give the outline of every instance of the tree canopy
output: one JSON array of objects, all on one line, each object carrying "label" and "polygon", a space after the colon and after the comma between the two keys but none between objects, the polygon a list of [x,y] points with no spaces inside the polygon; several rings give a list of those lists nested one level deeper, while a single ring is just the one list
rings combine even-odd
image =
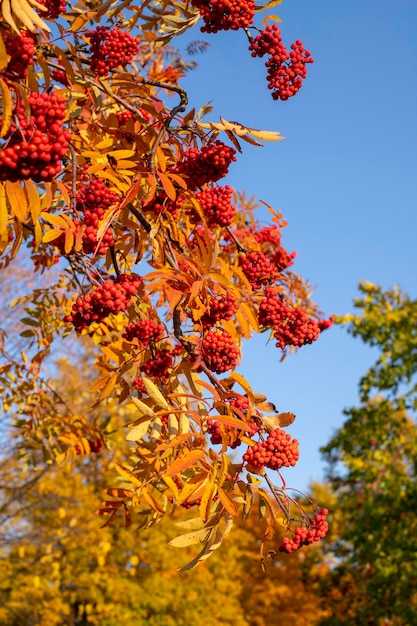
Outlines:
[{"label": "tree canopy", "polygon": [[347,324],[349,332],[377,349],[376,360],[361,379],[359,386],[361,405],[345,410],[346,421],[322,450],[328,465],[328,478],[336,499],[334,523],[336,533],[325,547],[325,559],[333,559],[334,565],[320,582],[322,586],[323,604],[331,613],[320,624],[366,624],[382,626],[389,623],[404,626],[416,623],[417,590],[416,586],[417,544],[415,539],[417,495],[417,429],[415,421],[415,339],[416,303],[397,287],[385,290],[370,283],[362,283],[355,305],[361,311],[338,320]]},{"label": "tree canopy", "polygon": [[[282,539],[278,550],[289,553],[322,538],[327,532],[327,510],[311,502],[304,508],[288,491],[280,470],[298,462],[298,442],[285,429],[296,417],[290,412],[278,413],[272,403],[236,370],[241,357],[241,342],[255,333],[268,333],[276,343],[279,358],[314,341],[333,321],[324,319],[311,299],[311,286],[292,270],[295,254],[283,246],[284,217],[267,204],[271,224],[261,227],[257,218],[259,203],[222,182],[231,167],[238,167],[238,156],[245,142],[256,146],[281,139],[279,132],[254,129],[234,121],[210,119],[211,108],[191,109],[180,79],[195,66],[194,56],[205,47],[197,41],[189,46],[186,59],[174,48],[175,38],[202,20],[202,31],[240,30],[247,54],[266,59],[268,87],[274,100],[284,101],[298,94],[313,58],[300,39],[287,47],[272,14],[255,26],[264,9],[273,9],[274,0],[259,8],[252,0],[222,3],[97,0],[1,0],[0,87],[2,93],[0,143],[0,266],[13,272],[21,255],[32,289],[21,295],[17,287],[11,311],[23,313],[18,352],[14,335],[2,333],[0,382],[4,409],[22,462],[32,467],[56,463],[70,466],[107,448],[114,453],[113,477],[107,476],[102,503],[96,507],[104,528],[115,522],[146,529],[181,507],[196,507],[196,516],[170,544],[181,547],[200,543],[200,552],[184,567],[191,568],[212,554],[231,530],[236,517],[248,518],[255,501],[264,524],[260,534],[267,541],[277,532]],[[51,374],[58,346],[77,343],[96,357],[80,372],[89,404],[58,390]],[[119,422],[112,420],[115,402],[119,407]],[[233,451],[243,444],[241,457]],[[114,432],[123,431],[125,443]]]}]

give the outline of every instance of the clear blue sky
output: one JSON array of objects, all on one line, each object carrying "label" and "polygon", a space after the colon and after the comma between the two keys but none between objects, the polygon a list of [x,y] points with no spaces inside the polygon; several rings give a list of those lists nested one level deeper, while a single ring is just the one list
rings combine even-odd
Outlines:
[{"label": "clear blue sky", "polygon": [[[299,253],[294,269],[317,286],[314,298],[326,315],[350,312],[360,278],[387,286],[398,284],[417,297],[416,257],[417,135],[417,0],[377,0],[338,2],[331,0],[286,0],[270,12],[281,16],[284,44],[301,38],[315,58],[301,92],[286,102],[274,102],[266,86],[264,60],[250,58],[244,33],[201,34],[198,28],[172,42],[182,49],[188,41],[199,39],[210,42],[210,50],[196,58],[200,67],[181,82],[189,93],[191,104],[198,107],[211,100],[215,109],[208,119],[217,121],[220,115],[252,127],[280,131],[287,139],[258,148],[243,144],[244,152],[232,167],[226,182],[279,208],[290,223],[284,234],[284,246]],[[293,411],[298,417],[289,432],[300,440],[301,459],[295,468],[286,471],[287,484],[305,490],[310,480],[322,479],[323,467],[318,450],[343,421],[342,409],[357,404],[357,381],[371,363],[374,354],[337,327],[323,333],[318,342],[289,356],[284,363],[279,363],[280,352],[271,344],[266,347],[264,335],[245,346],[242,370],[257,391],[266,393],[281,411]]]}]

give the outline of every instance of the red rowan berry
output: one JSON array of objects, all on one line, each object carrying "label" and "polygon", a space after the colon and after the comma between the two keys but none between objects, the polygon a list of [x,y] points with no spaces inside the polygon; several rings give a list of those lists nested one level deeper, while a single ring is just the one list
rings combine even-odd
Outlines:
[{"label": "red rowan berry", "polygon": [[231,205],[231,200],[234,190],[227,185],[224,187],[218,187],[211,189],[207,189],[201,192],[196,193],[195,196],[200,205],[208,226],[210,227],[220,226],[225,227],[231,224],[236,213],[236,208]]},{"label": "red rowan berry", "polygon": [[215,325],[218,321],[231,319],[238,309],[236,302],[236,297],[229,292],[225,296],[211,297],[208,301],[206,311],[200,319],[204,329],[207,329]]},{"label": "red rowan berry", "polygon": [[261,31],[259,35],[254,38],[250,39],[249,49],[253,57],[262,57],[266,54],[270,55],[266,63],[268,87],[274,100],[286,100],[298,92],[307,73],[306,64],[315,62],[310,53],[311,52],[305,49],[301,41],[297,40],[291,47],[291,52],[288,52],[286,47],[282,42],[282,37],[278,26],[274,24]]},{"label": "red rowan berry", "polygon": [[239,261],[241,268],[248,279],[251,285],[254,290],[261,288],[262,286],[271,284],[277,280],[279,276],[277,269],[265,255],[261,252],[254,251],[240,256]]},{"label": "red rowan berry", "polygon": [[224,144],[223,142],[217,140],[210,144],[202,147],[201,152],[196,148],[190,148],[186,150],[181,161],[180,161],[175,169],[179,173],[187,176],[187,182],[189,190],[194,190],[209,182],[215,182],[225,176],[232,161],[236,161],[236,150]]},{"label": "red rowan berry", "polygon": [[146,376],[150,376],[159,378],[164,379],[167,375],[169,370],[173,365],[173,359],[171,350],[167,349],[160,349],[155,351],[154,356],[148,360],[148,361],[141,365],[140,370]]},{"label": "red rowan berry", "polygon": [[94,74],[98,76],[107,76],[110,71],[118,67],[124,67],[129,64],[139,51],[140,43],[139,39],[132,37],[129,33],[116,28],[110,29],[104,26],[99,26],[94,30],[89,30],[85,32],[86,36],[90,38],[91,62],[91,69]]},{"label": "red rowan berry", "polygon": [[32,65],[35,49],[34,35],[31,33],[26,31],[22,31],[19,35],[13,33],[4,36],[4,43],[7,53],[11,58],[6,68],[5,73],[15,74],[18,78],[22,79],[26,78],[28,66]]},{"label": "red rowan berry", "polygon": [[132,296],[136,296],[143,280],[138,276],[134,274],[123,274],[114,279],[108,279],[101,285],[95,288],[89,293],[79,297],[73,305],[71,314],[64,317],[65,323],[72,323],[75,329],[78,333],[87,328],[93,323],[99,323],[112,313],[117,313],[121,311],[125,311],[130,306]]},{"label": "red rowan berry", "polygon": [[208,0],[192,0],[192,5],[198,9],[204,21],[204,26],[201,27],[201,32],[216,33],[221,30],[237,30],[240,28],[246,28],[253,23],[255,10],[255,4],[254,0]]},{"label": "red rowan berry", "polygon": [[145,345],[150,345],[162,339],[165,333],[165,329],[163,325],[154,321],[153,319],[146,319],[136,323],[132,323],[127,326],[122,336],[129,341],[131,341],[135,338],[137,338],[139,342]]},{"label": "red rowan berry", "polygon": [[232,336],[228,332],[221,330],[211,330],[206,333],[202,343],[202,355],[208,369],[218,374],[228,371],[236,366],[239,355],[239,351],[233,341]]},{"label": "red rowan berry", "polygon": [[60,14],[66,13],[66,4],[67,4],[66,0],[38,0],[38,2],[47,8],[47,12],[37,9],[39,14],[44,18],[54,20],[58,18]]}]

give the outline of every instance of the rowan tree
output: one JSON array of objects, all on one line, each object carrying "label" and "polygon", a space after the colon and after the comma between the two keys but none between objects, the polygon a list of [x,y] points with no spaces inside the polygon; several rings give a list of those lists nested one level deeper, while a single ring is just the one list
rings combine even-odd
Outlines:
[{"label": "rowan tree", "polygon": [[[35,272],[55,277],[12,304],[24,304],[27,347],[17,359],[3,346],[2,379],[5,411],[14,413],[19,447],[27,462],[72,462],[79,456],[97,454],[112,443],[107,421],[74,412],[48,381],[46,362],[59,340],[92,342],[100,353],[95,363],[100,373],[88,388],[94,410],[116,400],[125,414],[129,453],[115,465],[117,473],[97,511],[106,526],[120,518],[146,528],[179,507],[195,507],[198,512],[190,532],[172,541],[173,545],[204,544],[189,568],[210,556],[229,532],[238,513],[248,517],[255,494],[266,526],[265,539],[284,528],[283,551],[290,552],[319,539],[327,532],[326,510],[313,505],[292,520],[290,509],[293,500],[279,471],[298,462],[298,443],[283,429],[293,421],[292,413],[277,414],[272,404],[235,370],[241,358],[241,340],[261,331],[271,334],[281,355],[315,341],[332,322],[323,318],[310,298],[310,286],[291,270],[295,257],[282,244],[283,216],[270,207],[271,225],[261,227],[256,216],[257,204],[223,182],[230,167],[234,167],[243,141],[254,145],[281,138],[277,132],[252,129],[238,122],[206,121],[207,108],[187,110],[187,96],[179,81],[193,65],[172,48],[173,38],[203,20],[203,31],[240,30],[252,56],[266,57],[268,85],[275,100],[286,100],[298,93],[313,58],[298,39],[287,51],[279,28],[265,20],[260,30],[253,25],[260,8],[251,3],[189,3],[80,0],[77,4],[50,0],[2,0],[0,64],[2,96],[0,163],[0,227],[2,268],[14,263],[17,253],[26,247]],[[229,453],[240,444],[243,455],[239,461]],[[189,47],[189,56],[201,47],[198,43]],[[266,470],[276,472],[278,488]]]}]

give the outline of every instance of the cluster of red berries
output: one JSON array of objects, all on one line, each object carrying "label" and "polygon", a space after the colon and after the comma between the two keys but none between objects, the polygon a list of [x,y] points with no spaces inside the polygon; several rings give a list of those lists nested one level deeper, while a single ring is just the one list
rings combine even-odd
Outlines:
[{"label": "cluster of red berries", "polygon": [[162,379],[166,378],[168,371],[173,365],[173,358],[172,351],[166,348],[155,350],[153,355],[150,359],[140,366],[140,371],[145,375]]},{"label": "cluster of red berries", "polygon": [[111,229],[107,229],[104,233],[100,241],[97,240],[97,232],[99,227],[99,223],[103,218],[107,210],[119,201],[119,196],[108,188],[104,181],[100,179],[94,179],[87,183],[76,195],[76,207],[78,211],[83,212],[84,216],[82,223],[85,227],[83,235],[83,250],[86,254],[95,253],[99,255],[104,255],[109,247],[114,245],[114,238]]},{"label": "cluster of red berries", "polygon": [[287,268],[294,264],[294,260],[297,253],[294,251],[290,253],[286,251],[284,247],[280,246],[274,253],[271,259],[275,266],[279,272],[283,272]]},{"label": "cluster of red berries", "polygon": [[280,552],[292,553],[300,549],[302,546],[309,545],[325,537],[328,531],[328,524],[326,520],[328,513],[328,509],[323,508],[316,514],[308,527],[304,526],[301,526],[295,529],[293,538],[285,537],[282,540],[279,549]]},{"label": "cluster of red berries", "polygon": [[93,323],[99,323],[109,315],[124,311],[129,307],[132,301],[132,297],[137,295],[139,289],[142,284],[142,279],[138,276],[134,274],[121,274],[115,279],[109,279],[86,295],[78,297],[72,308],[72,313],[64,317],[65,323],[72,323],[76,331],[79,332],[88,327]]},{"label": "cluster of red berries", "polygon": [[226,145],[218,139],[209,145],[202,147],[201,152],[196,148],[190,148],[186,150],[181,161],[177,165],[175,171],[179,173],[187,176],[187,180],[188,188],[193,191],[209,182],[214,182],[226,176],[230,165],[232,161],[236,161],[236,150]]},{"label": "cluster of red berries", "polygon": [[196,193],[195,196],[200,205],[208,226],[211,228],[217,226],[227,227],[231,224],[236,214],[236,208],[231,203],[231,199],[234,191],[229,185],[222,187],[217,187],[213,189],[207,189],[201,192]]},{"label": "cluster of red berries", "polygon": [[129,121],[129,120],[133,118],[133,113],[129,110],[122,110],[124,111],[120,111],[116,112],[116,116],[120,127],[125,124]]},{"label": "cluster of red berries", "polygon": [[126,32],[117,28],[110,29],[104,26],[99,26],[94,30],[86,30],[85,35],[90,38],[91,64],[91,69],[94,74],[98,76],[107,76],[110,71],[118,67],[124,67],[129,64],[139,51],[140,41]]},{"label": "cluster of red berries", "polygon": [[66,114],[65,99],[54,92],[50,94],[30,92],[28,99],[31,114],[28,116],[23,102],[19,101],[14,110],[14,120],[4,138],[7,146],[0,149],[0,180],[8,180],[15,181],[32,178],[35,182],[50,181],[61,171],[61,160],[67,154],[70,135],[68,131],[63,130],[62,122]]},{"label": "cluster of red berries", "polygon": [[238,309],[236,302],[236,298],[232,293],[228,292],[225,296],[211,297],[208,302],[206,311],[200,320],[205,330],[215,325],[218,321],[231,319]]},{"label": "cluster of red berries", "polygon": [[278,270],[262,252],[253,251],[240,256],[239,263],[245,275],[248,279],[253,289],[256,290],[266,285],[270,285],[278,279],[279,275]]},{"label": "cluster of red berries", "polygon": [[255,4],[254,0],[208,0],[192,0],[192,5],[198,9],[204,22],[204,26],[201,27],[201,32],[214,33],[223,30],[237,30],[241,28],[246,28],[253,23],[255,10]]},{"label": "cluster of red berries", "polygon": [[274,246],[279,246],[281,241],[281,235],[278,227],[273,225],[269,225],[264,227],[258,231],[254,233],[254,237],[258,244],[266,243],[270,244]]},{"label": "cluster of red berries", "polygon": [[275,100],[286,100],[297,93],[301,87],[307,73],[306,64],[315,62],[310,52],[304,48],[302,43],[299,39],[291,45],[291,52],[288,52],[286,47],[282,42],[282,38],[279,27],[274,24],[261,31],[259,35],[250,39],[249,49],[253,57],[263,57],[266,53],[270,57],[265,64],[267,68],[267,75],[268,87],[272,92],[272,98]]},{"label": "cluster of red berries", "polygon": [[235,368],[239,355],[239,350],[234,343],[232,336],[228,332],[221,330],[211,330],[206,333],[202,343],[202,357],[208,369],[218,374],[228,371]]},{"label": "cluster of red berries", "polygon": [[21,79],[25,79],[27,75],[27,67],[33,64],[33,59],[35,51],[35,46],[34,37],[32,33],[23,30],[19,35],[15,34],[9,34],[3,37],[5,48],[7,53],[11,58],[4,72],[6,76],[11,75]]},{"label": "cluster of red berries", "polygon": [[51,78],[55,81],[65,86],[68,86],[69,84],[68,74],[62,69],[63,70],[57,69],[52,69],[51,72]]},{"label": "cluster of red berries", "polygon": [[259,307],[258,320],[262,326],[272,327],[274,330],[274,336],[277,341],[276,346],[284,350],[286,346],[295,346],[299,347],[311,343],[317,339],[320,333],[320,328],[318,323],[307,315],[303,309],[290,307],[283,301],[278,293],[272,289],[269,288],[265,289],[265,297],[261,302]]},{"label": "cluster of red berries", "polygon": [[290,435],[283,430],[278,428],[271,432],[265,441],[259,441],[253,446],[249,448],[243,456],[243,460],[256,469],[262,469],[266,467],[273,470],[277,470],[283,467],[289,467],[293,466],[297,463],[299,456],[298,439],[292,439]]},{"label": "cluster of red berries", "polygon": [[41,10],[37,9],[39,14],[44,18],[49,19],[55,19],[59,17],[59,15],[66,13],[66,4],[67,4],[66,0],[38,0],[39,3],[44,6],[47,10],[46,12]]},{"label": "cluster of red berries", "polygon": [[146,319],[136,323],[132,323],[127,326],[122,336],[124,338],[131,342],[135,338],[144,345],[150,345],[160,340],[165,335],[165,329],[163,325],[152,319]]}]

